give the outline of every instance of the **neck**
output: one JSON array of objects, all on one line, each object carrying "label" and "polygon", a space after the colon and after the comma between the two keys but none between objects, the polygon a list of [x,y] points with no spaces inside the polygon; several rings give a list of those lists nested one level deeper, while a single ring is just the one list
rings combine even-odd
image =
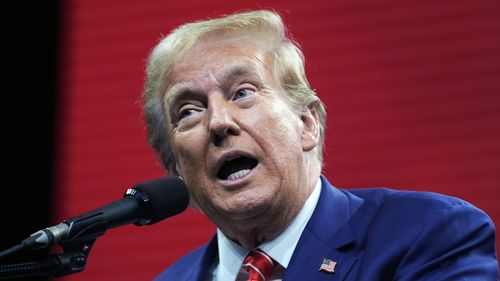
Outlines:
[{"label": "neck", "polygon": [[312,192],[319,179],[321,169],[321,165],[315,160],[315,165],[310,165],[302,183],[296,188],[297,193],[292,202],[276,202],[260,215],[249,219],[241,220],[228,220],[218,225],[219,227],[227,237],[244,248],[249,249],[253,249],[265,242],[273,239],[286,229],[291,222],[298,214],[303,207],[306,201]]}]

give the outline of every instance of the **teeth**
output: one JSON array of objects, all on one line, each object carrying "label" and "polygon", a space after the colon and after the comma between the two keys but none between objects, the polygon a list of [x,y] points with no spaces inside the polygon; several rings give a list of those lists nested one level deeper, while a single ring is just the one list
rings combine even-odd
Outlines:
[{"label": "teeth", "polygon": [[235,180],[244,176],[250,172],[250,169],[245,169],[241,170],[237,172],[230,174],[227,178],[227,180]]}]

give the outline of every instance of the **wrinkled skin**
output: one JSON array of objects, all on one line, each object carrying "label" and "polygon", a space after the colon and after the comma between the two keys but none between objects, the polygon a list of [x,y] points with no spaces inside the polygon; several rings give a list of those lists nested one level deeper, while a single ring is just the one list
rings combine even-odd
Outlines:
[{"label": "wrinkled skin", "polygon": [[[271,59],[265,51],[265,47],[244,38],[214,38],[199,42],[183,56],[173,69],[163,101],[169,122],[168,135],[177,163],[177,171],[184,179],[191,192],[193,203],[207,215],[229,238],[246,248],[253,248],[282,232],[300,210],[319,177],[320,165],[313,151],[319,141],[318,117],[315,111],[308,109],[298,112],[283,99],[285,94],[271,72]],[[257,163],[255,167],[243,169],[236,179],[220,178],[218,174],[225,160],[230,160],[243,155]]]}]

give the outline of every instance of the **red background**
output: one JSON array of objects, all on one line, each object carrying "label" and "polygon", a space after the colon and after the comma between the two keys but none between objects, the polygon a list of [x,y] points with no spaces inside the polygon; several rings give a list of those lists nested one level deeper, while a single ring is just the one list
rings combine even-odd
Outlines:
[{"label": "red background", "polygon": [[[283,17],[292,35],[302,46],[306,59],[306,70],[311,84],[326,104],[328,116],[324,173],[334,185],[344,188],[383,186],[392,188],[433,191],[460,197],[485,210],[498,226],[500,222],[499,190],[500,140],[500,0],[401,1],[262,1],[253,3],[227,0],[142,1],[128,0],[114,1],[74,0],[65,2],[63,8],[59,102],[55,201],[59,202],[53,222],[94,209],[121,197],[126,188],[137,183],[164,175],[147,141],[139,101],[143,85],[144,64],[148,54],[161,35],[182,23],[245,9],[268,8],[278,11]],[[61,280],[150,280],[176,259],[209,239],[215,230],[210,222],[200,214],[191,210],[153,226],[143,227],[128,226],[110,230],[96,242],[85,271]]]}]

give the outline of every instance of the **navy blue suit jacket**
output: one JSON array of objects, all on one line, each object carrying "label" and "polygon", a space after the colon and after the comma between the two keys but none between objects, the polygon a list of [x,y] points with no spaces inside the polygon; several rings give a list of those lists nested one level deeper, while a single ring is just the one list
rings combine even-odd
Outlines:
[{"label": "navy blue suit jacket", "polygon": [[[433,193],[389,190],[384,188],[370,189],[342,190],[332,187],[323,176],[320,198],[313,214],[302,234],[283,278],[287,281],[326,280],[365,280],[369,281],[412,280],[498,280],[498,266],[495,249],[495,232],[493,223],[485,213],[470,204],[459,199]],[[205,280],[210,265],[217,260],[217,240],[215,236],[211,241],[181,259],[157,277],[157,281]],[[324,257],[337,262],[334,274],[318,270]]]}]

